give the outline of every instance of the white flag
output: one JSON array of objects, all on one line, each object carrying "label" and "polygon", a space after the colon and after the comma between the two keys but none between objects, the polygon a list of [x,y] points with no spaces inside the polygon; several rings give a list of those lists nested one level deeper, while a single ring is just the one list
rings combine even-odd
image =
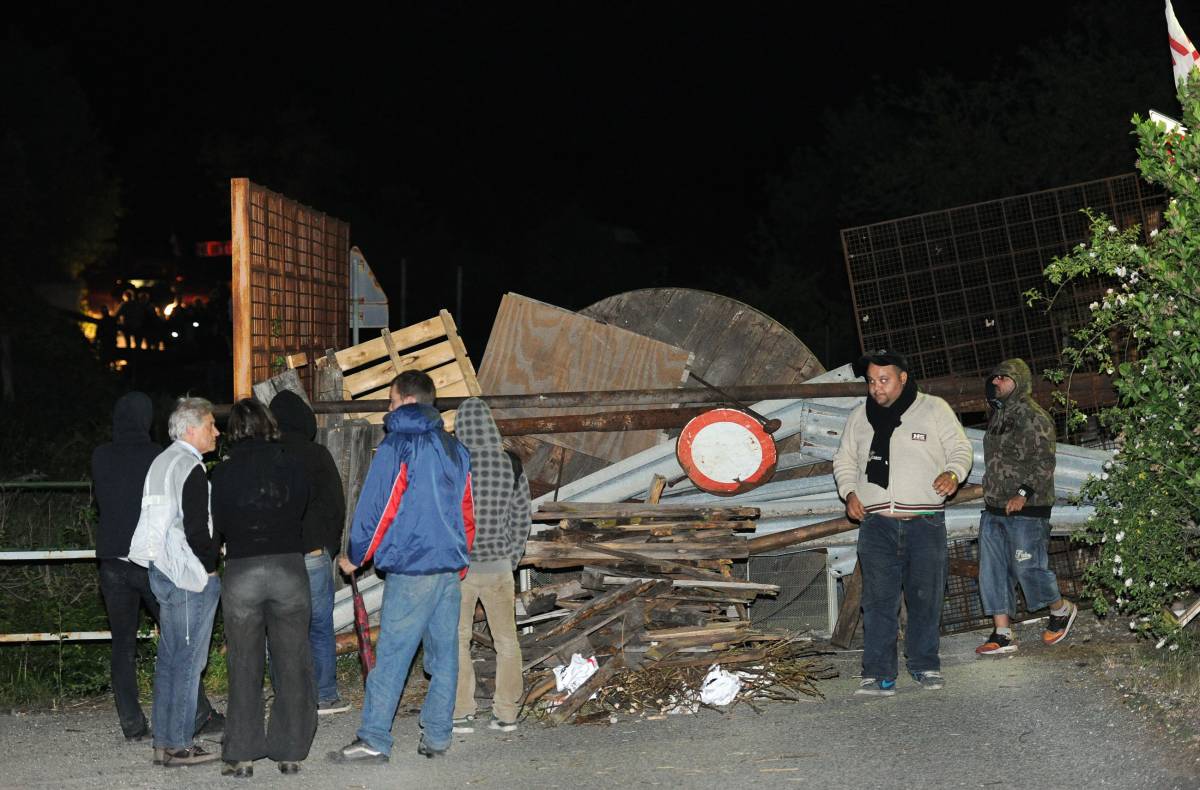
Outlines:
[{"label": "white flag", "polygon": [[1175,81],[1177,85],[1185,82],[1192,68],[1200,58],[1200,54],[1186,35],[1176,17],[1170,0],[1166,0],[1166,16],[1171,54],[1173,61],[1173,69]]}]

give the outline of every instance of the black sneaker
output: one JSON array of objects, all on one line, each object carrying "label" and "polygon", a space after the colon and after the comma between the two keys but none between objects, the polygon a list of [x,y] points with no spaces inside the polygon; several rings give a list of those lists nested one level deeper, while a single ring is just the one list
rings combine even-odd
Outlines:
[{"label": "black sneaker", "polygon": [[221,756],[217,753],[210,752],[199,746],[194,745],[188,748],[175,750],[171,749],[165,749],[162,765],[167,768],[174,767],[180,767],[216,761]]},{"label": "black sneaker", "polygon": [[338,751],[328,752],[328,760],[339,763],[385,763],[389,762],[389,756],[371,747],[363,740],[357,738],[352,742]]},{"label": "black sneaker", "polygon": [[226,761],[221,770],[221,776],[241,778],[249,778],[254,775],[253,761]]},{"label": "black sneaker", "polygon": [[351,707],[349,703],[344,702],[339,698],[323,701],[318,703],[317,710],[317,715],[328,715],[348,712]]},{"label": "black sneaker", "polygon": [[430,759],[444,756],[447,752],[449,747],[438,749],[434,749],[427,745],[423,736],[418,744],[417,753]]},{"label": "black sneaker", "polygon": [[141,729],[131,734],[125,735],[125,741],[128,743],[139,743],[148,740],[153,736],[148,725],[144,725]]},{"label": "black sneaker", "polygon": [[976,654],[981,655],[997,655],[1013,653],[1017,651],[1018,646],[1015,640],[1008,636],[1003,635],[993,631],[985,642],[975,649]]},{"label": "black sneaker", "polygon": [[223,739],[225,724],[225,715],[213,709],[203,724],[198,728],[194,734],[195,737],[213,741],[220,741]]}]

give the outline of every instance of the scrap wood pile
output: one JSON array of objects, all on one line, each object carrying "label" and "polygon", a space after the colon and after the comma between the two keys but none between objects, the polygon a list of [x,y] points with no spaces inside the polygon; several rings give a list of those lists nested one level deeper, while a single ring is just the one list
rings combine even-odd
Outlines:
[{"label": "scrap wood pile", "polygon": [[672,712],[694,712],[702,705],[725,705],[757,699],[798,699],[821,696],[812,681],[833,676],[807,638],[754,628],[749,617],[749,605],[758,595],[775,595],[778,586],[736,579],[730,572],[732,560],[748,556],[745,541],[734,533],[755,530],[756,508],[642,504],[553,503],[534,515],[535,521],[558,524],[530,537],[523,563],[544,568],[581,568],[569,581],[536,587],[518,595],[525,614],[519,621],[533,630],[520,638],[527,681],[526,712],[543,712],[551,722],[585,721],[619,712],[654,715]]}]

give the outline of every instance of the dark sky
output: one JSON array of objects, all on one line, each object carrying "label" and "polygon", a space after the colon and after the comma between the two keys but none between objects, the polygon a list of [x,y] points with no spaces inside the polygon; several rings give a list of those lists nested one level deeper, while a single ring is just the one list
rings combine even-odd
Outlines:
[{"label": "dark sky", "polygon": [[[503,264],[517,237],[568,204],[601,221],[631,228],[651,242],[679,242],[709,254],[697,265],[746,265],[748,234],[764,206],[766,182],[783,169],[796,146],[819,142],[819,116],[861,92],[874,79],[903,86],[938,68],[968,79],[987,77],[998,58],[1066,29],[1071,20],[1068,2],[1044,1],[985,4],[931,2],[724,4],[706,12],[684,3],[502,4],[435,4],[371,14],[325,6],[188,6],[188,16],[150,4],[80,10],[52,4],[26,8],[8,20],[12,30],[33,44],[62,47],[85,91],[125,189],[120,254],[125,260],[163,254],[171,232],[191,241],[228,236],[228,206],[197,152],[213,136],[299,139],[308,191],[289,195],[346,219],[387,288],[395,289],[395,262],[412,251],[398,234],[407,204],[381,205],[381,195],[409,194],[455,241]],[[651,283],[611,283],[603,295]],[[446,292],[430,296],[449,305],[453,280],[445,278]],[[279,189],[251,167],[242,174]],[[1150,1],[1146,12],[1162,18],[1162,5]]]}]

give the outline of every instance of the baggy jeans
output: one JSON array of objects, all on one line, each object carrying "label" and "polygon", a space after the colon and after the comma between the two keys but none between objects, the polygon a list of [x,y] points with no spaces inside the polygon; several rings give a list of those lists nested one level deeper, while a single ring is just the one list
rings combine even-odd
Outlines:
[{"label": "baggy jeans", "polygon": [[1047,548],[1050,529],[1049,519],[1016,515],[1000,516],[983,510],[981,515],[979,539],[980,565],[978,582],[984,613],[988,615],[1006,614],[1011,617],[1016,615],[1014,584],[1019,582],[1029,611],[1036,611],[1058,601],[1061,597],[1055,574],[1049,570]]},{"label": "baggy jeans", "polygon": [[461,584],[462,597],[458,623],[458,676],[454,718],[475,714],[475,695],[476,677],[470,654],[474,616],[477,601],[482,602],[496,653],[496,681],[492,711],[496,718],[504,722],[515,722],[523,692],[522,656],[516,630],[514,578],[512,572],[490,573],[478,573],[470,569]]},{"label": "baggy jeans", "polygon": [[[140,609],[143,604],[155,622],[159,621],[160,614],[158,602],[151,589],[147,569],[135,563],[116,558],[104,558],[99,561],[100,586],[112,633],[110,664],[111,683],[121,728],[126,737],[138,736],[147,729],[147,720],[140,704],[136,672],[137,632],[140,618]],[[198,683],[196,714],[193,732],[198,731],[212,714],[212,707],[204,693],[202,683]]]},{"label": "baggy jeans", "polygon": [[309,582],[311,606],[311,617],[309,627],[309,641],[317,688],[317,698],[319,702],[337,702],[340,698],[337,687],[336,664],[336,651],[333,624],[333,610],[334,596],[331,558],[324,549],[318,554],[306,554],[304,560]]},{"label": "baggy jeans", "polygon": [[[316,694],[309,644],[310,598],[307,572],[300,553],[248,557],[227,560],[222,601],[228,656],[229,694],[222,758],[228,761],[246,761],[267,757],[276,761],[301,761],[307,757],[317,727]],[[263,681],[267,639],[271,647],[274,693],[269,722],[264,732]]]},{"label": "baggy jeans", "polygon": [[160,635],[154,676],[152,720],[154,748],[183,749],[192,746],[196,713],[196,690],[207,662],[211,635],[216,609],[219,602],[221,584],[218,576],[210,575],[204,591],[196,593],[179,588],[151,563],[148,576],[160,610]]},{"label": "baggy jeans", "polygon": [[375,667],[368,676],[361,725],[356,736],[383,754],[389,754],[394,741],[390,732],[412,660],[419,645],[424,647],[423,668],[431,678],[420,716],[423,740],[431,750],[444,750],[450,746],[452,735],[452,722],[458,667],[457,629],[460,604],[459,575],[457,571],[426,575],[388,574],[385,583]]},{"label": "baggy jeans", "polygon": [[905,640],[906,668],[913,673],[940,669],[940,624],[948,567],[945,520],[943,513],[902,520],[870,513],[861,523],[858,539],[858,560],[862,568],[863,587],[862,598],[864,637],[863,678],[895,679],[897,672],[897,645],[900,597],[903,592],[908,617]]}]

